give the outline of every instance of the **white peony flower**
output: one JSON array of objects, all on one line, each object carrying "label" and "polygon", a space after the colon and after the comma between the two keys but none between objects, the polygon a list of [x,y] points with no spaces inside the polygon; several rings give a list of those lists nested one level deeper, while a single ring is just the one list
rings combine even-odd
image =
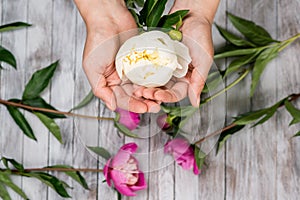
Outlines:
[{"label": "white peony flower", "polygon": [[127,78],[132,82],[139,85],[147,87],[157,87],[165,85],[173,76],[180,78],[185,76],[188,70],[188,66],[191,61],[188,48],[182,43],[171,39],[167,34],[160,31],[149,31],[151,32],[146,32],[128,39],[120,48],[116,56],[116,69],[119,76],[122,80],[126,80]]}]

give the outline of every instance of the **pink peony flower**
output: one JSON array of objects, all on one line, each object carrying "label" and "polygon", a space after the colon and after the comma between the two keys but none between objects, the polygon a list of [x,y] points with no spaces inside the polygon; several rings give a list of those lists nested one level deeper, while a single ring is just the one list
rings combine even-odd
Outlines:
[{"label": "pink peony flower", "polygon": [[115,188],[122,194],[128,196],[134,196],[136,195],[135,191],[142,190],[147,188],[147,184],[145,180],[143,172],[139,171],[138,166],[138,162],[131,154],[135,153],[138,147],[135,143],[129,143],[122,146],[118,152],[113,158],[109,159],[105,166],[103,171],[108,185],[111,186],[113,182]]},{"label": "pink peony flower", "polygon": [[127,127],[129,130],[133,130],[137,127],[140,122],[140,117],[138,113],[131,112],[117,107],[116,112],[119,113],[120,117],[118,122],[123,125]]},{"label": "pink peony flower", "polygon": [[176,138],[172,140],[171,140],[165,144],[164,148],[164,152],[172,154],[178,165],[179,164],[183,169],[188,170],[189,170],[193,168],[194,175],[195,173],[196,175],[200,173],[200,171],[198,168],[194,155],[194,150],[193,148],[187,140],[182,138]]},{"label": "pink peony flower", "polygon": [[160,128],[165,131],[166,130],[170,129],[171,127],[170,123],[168,121],[168,116],[167,114],[163,114],[157,117],[157,123]]}]

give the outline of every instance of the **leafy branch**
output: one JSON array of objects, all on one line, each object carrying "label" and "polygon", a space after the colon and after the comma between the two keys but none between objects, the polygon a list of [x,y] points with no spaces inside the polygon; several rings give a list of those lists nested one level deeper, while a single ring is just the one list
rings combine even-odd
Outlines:
[{"label": "leafy branch", "polygon": [[[295,124],[300,122],[300,110],[294,107],[291,102],[298,100],[300,97],[300,93],[296,94],[292,94],[284,98],[273,105],[269,107],[241,114],[237,117],[235,119],[232,123],[223,128],[212,133],[202,138],[193,144],[198,145],[202,143],[215,136],[220,135],[217,145],[217,153],[223,145],[232,135],[236,133],[242,129],[247,125],[255,123],[251,127],[251,128],[264,123],[272,117],[278,109],[284,106],[293,118],[290,124],[291,125]],[[299,132],[293,136],[299,136]]]}]

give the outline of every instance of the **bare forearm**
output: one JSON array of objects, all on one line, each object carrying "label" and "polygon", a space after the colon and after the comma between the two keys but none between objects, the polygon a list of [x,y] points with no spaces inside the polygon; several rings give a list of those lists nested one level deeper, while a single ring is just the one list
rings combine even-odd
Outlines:
[{"label": "bare forearm", "polygon": [[176,0],[174,4],[174,8],[173,9],[177,10],[182,9],[186,9],[190,10],[190,14],[199,16],[204,17],[211,23],[213,22],[215,14],[217,10],[220,0]]},{"label": "bare forearm", "polygon": [[117,6],[117,8],[121,6],[124,8],[125,4],[124,0],[74,0],[75,3],[83,19],[87,25],[99,20],[99,18],[104,17],[112,17],[115,9]]}]

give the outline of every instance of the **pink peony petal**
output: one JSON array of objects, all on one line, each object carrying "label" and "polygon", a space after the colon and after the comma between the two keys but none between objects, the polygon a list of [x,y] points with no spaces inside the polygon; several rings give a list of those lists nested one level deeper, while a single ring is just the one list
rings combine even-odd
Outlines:
[{"label": "pink peony petal", "polygon": [[111,184],[110,179],[111,181],[110,172],[110,168],[109,170],[110,166],[111,159],[109,159],[105,165],[103,171],[104,175],[108,185],[111,186]]},{"label": "pink peony petal", "polygon": [[147,183],[144,176],[144,173],[140,171],[139,174],[139,179],[137,183],[134,185],[129,187],[134,191],[141,190],[148,188],[147,187]]},{"label": "pink peony petal", "polygon": [[120,151],[123,151],[121,150],[126,151],[131,153],[131,154],[136,152],[138,147],[136,143],[128,143],[124,145],[120,148]]},{"label": "pink peony petal", "polygon": [[116,154],[112,160],[112,162],[111,166],[114,168],[119,167],[117,166],[122,166],[126,164],[130,157],[130,153],[126,151],[120,150],[119,150],[117,154]]},{"label": "pink peony petal", "polygon": [[138,125],[140,122],[140,118],[139,114],[135,113],[126,110],[120,109],[122,108],[118,108],[117,107],[116,112],[118,112],[120,116],[119,123],[125,126],[130,130],[134,130]]},{"label": "pink peony petal", "polygon": [[126,184],[115,184],[115,188],[122,194],[128,196],[136,196],[136,192],[135,194]]},{"label": "pink peony petal", "polygon": [[124,173],[118,170],[112,170],[111,173],[111,177],[114,183],[115,188],[122,194],[128,196],[135,196],[136,194],[130,189],[126,183],[127,181],[127,179]]},{"label": "pink peony petal", "polygon": [[190,145],[188,141],[184,139],[180,138],[176,138],[172,140],[165,144],[165,148],[164,149],[166,153],[170,153],[170,151],[175,151],[175,152],[183,154],[184,153],[189,149]]},{"label": "pink peony petal", "polygon": [[111,175],[111,179],[112,179],[115,185],[118,184],[126,184],[127,180],[126,175],[121,171],[116,169],[112,169],[114,170],[111,170],[110,175]]}]

